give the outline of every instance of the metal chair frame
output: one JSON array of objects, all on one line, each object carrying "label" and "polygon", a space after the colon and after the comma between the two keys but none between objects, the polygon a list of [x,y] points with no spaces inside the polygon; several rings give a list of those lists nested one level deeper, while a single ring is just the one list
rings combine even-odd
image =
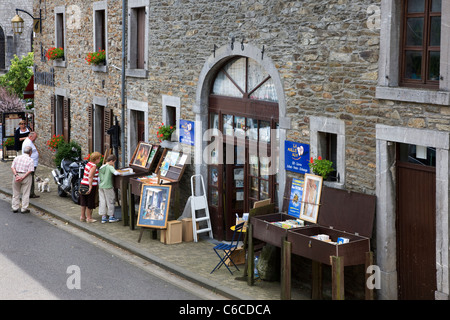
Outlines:
[{"label": "metal chair frame", "polygon": [[[231,257],[232,253],[236,250],[242,235],[243,231],[244,222],[235,226],[233,234],[231,243],[227,244],[223,243],[217,245],[213,248],[218,257],[219,257],[220,261],[216,266],[211,272],[210,274],[219,269],[223,264],[227,268],[230,273],[234,274],[225,262],[229,259],[236,269],[239,271],[239,269],[234,262]],[[220,254],[219,251],[223,251],[223,255]]]}]

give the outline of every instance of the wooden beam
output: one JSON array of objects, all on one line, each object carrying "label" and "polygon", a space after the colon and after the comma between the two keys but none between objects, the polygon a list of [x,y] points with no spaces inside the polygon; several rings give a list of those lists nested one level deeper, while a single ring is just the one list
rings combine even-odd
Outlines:
[{"label": "wooden beam", "polygon": [[335,300],[343,300],[345,299],[344,294],[344,257],[330,256],[330,260],[332,269],[332,299]]},{"label": "wooden beam", "polygon": [[291,300],[291,261],[292,243],[283,239],[282,244],[281,279],[281,292],[280,296],[281,300]]}]

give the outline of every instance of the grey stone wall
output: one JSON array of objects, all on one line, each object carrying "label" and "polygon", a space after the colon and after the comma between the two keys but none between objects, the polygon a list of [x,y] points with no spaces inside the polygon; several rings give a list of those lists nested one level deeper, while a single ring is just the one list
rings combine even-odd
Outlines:
[{"label": "grey stone wall", "polygon": [[25,13],[19,11],[19,14],[24,21],[24,32],[20,35],[14,35],[12,28],[11,20],[13,19],[16,14],[15,8],[24,10],[35,16],[33,12],[33,0],[19,0],[15,1],[7,0],[3,0],[0,6],[0,28],[2,29],[5,36],[5,66],[8,70],[10,66],[10,60],[13,59],[15,54],[20,58],[22,57],[32,50],[32,40],[33,34],[32,30],[33,22],[31,17]]}]

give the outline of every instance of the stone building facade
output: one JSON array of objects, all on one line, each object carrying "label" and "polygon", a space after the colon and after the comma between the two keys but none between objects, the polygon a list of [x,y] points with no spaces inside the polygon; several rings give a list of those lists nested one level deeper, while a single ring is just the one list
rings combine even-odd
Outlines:
[{"label": "stone building facade", "polygon": [[[65,123],[69,123],[70,139],[80,143],[85,154],[104,145],[99,131],[90,143],[89,121],[101,126],[106,111],[120,122],[124,140],[120,150],[124,166],[128,162],[137,142],[141,140],[157,143],[156,133],[161,122],[178,124],[181,119],[195,123],[195,144],[184,148],[191,152],[192,172],[202,174],[210,190],[216,190],[210,180],[213,165],[205,163],[204,156],[210,141],[204,141],[203,133],[212,127],[212,114],[226,115],[227,110],[220,105],[229,100],[217,98],[216,85],[220,87],[219,76],[224,69],[231,78],[240,72],[237,68],[241,62],[252,66],[254,73],[265,79],[272,95],[267,104],[260,98],[252,99],[252,93],[244,90],[241,102],[247,106],[264,106],[265,110],[276,110],[272,115],[248,107],[249,111],[234,113],[234,119],[246,118],[247,127],[251,118],[273,123],[268,128],[277,129],[271,144],[278,157],[276,178],[254,177],[261,185],[267,181],[272,196],[281,208],[286,178],[304,176],[285,169],[285,140],[310,145],[311,156],[324,156],[330,145],[338,176],[334,181],[325,182],[329,186],[378,196],[373,239],[376,262],[380,272],[378,296],[383,299],[401,298],[398,288],[399,274],[409,272],[399,268],[397,196],[400,192],[397,163],[402,145],[426,147],[435,156],[435,187],[432,258],[432,266],[436,271],[432,283],[433,299],[447,299],[449,294],[448,253],[448,207],[449,131],[450,126],[448,64],[449,40],[442,37],[440,47],[441,57],[439,86],[433,89],[400,86],[399,63],[399,43],[403,0],[377,0],[285,1],[281,0],[205,1],[172,0],[153,2],[146,0],[128,0],[123,12],[122,0],[93,1],[77,0],[67,4],[61,0],[46,1],[46,19],[43,23],[43,33],[36,36],[43,49],[35,51],[35,72],[50,77],[52,81],[35,82],[36,129],[40,132],[41,161],[50,165],[52,153],[44,148],[54,125],[63,131]],[[58,33],[63,33],[65,57],[64,61],[46,61],[43,51],[58,44]],[[96,50],[97,42],[107,51],[106,66],[94,67],[85,62],[86,53]],[[449,21],[450,5],[442,1],[442,34],[447,34],[445,21]],[[54,108],[68,106],[66,115],[61,115],[61,124],[55,124],[56,112]],[[220,199],[230,196],[225,188],[218,187]],[[249,205],[248,196],[245,190],[245,203]],[[224,174],[222,183],[229,181]],[[36,1],[34,11],[40,9]],[[64,23],[58,28],[58,19]]]},{"label": "stone building facade", "polygon": [[11,19],[16,15],[15,8],[27,11],[33,15],[33,0],[27,0],[9,1],[9,0],[2,3],[2,7],[0,9],[0,71],[9,69],[11,59],[16,55],[20,58],[28,53],[33,51],[32,44],[33,46],[33,22],[31,17],[23,12],[19,14],[24,21],[24,32],[20,35],[15,35],[12,29]]}]

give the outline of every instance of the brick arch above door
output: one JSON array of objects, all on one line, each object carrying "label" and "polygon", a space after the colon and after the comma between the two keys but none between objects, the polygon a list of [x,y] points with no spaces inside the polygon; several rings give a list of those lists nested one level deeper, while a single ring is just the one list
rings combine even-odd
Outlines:
[{"label": "brick arch above door", "polygon": [[286,116],[286,102],[283,83],[275,64],[268,55],[264,51],[262,47],[257,47],[247,43],[241,44],[236,39],[235,45],[228,44],[218,48],[209,56],[204,64],[199,76],[199,80],[197,85],[196,100],[193,110],[195,114],[196,127],[202,130],[196,130],[195,158],[194,162],[196,165],[196,174],[202,174],[205,180],[207,176],[206,166],[203,162],[203,151],[208,143],[202,140],[202,135],[208,128],[208,103],[210,92],[218,70],[229,60],[238,56],[251,58],[257,62],[271,77],[275,88],[278,100],[279,118],[279,133],[280,149],[279,168],[280,192],[279,199],[282,199],[282,192],[286,175],[284,167],[284,143],[286,136],[286,130],[291,129],[291,119]]}]

